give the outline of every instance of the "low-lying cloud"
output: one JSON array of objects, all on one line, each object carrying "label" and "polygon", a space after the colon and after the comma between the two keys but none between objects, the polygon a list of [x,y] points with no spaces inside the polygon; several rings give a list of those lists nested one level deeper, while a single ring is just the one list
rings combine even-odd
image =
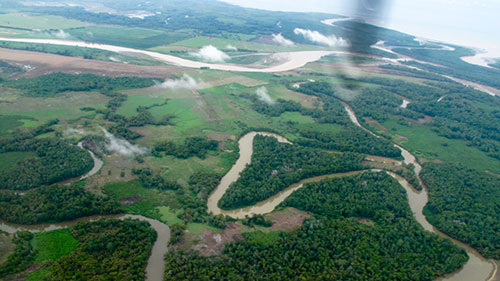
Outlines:
[{"label": "low-lying cloud", "polygon": [[277,34],[273,34],[272,37],[273,42],[274,42],[280,45],[285,46],[290,46],[294,45],[294,42],[290,40],[285,38],[281,33]]},{"label": "low-lying cloud", "polygon": [[266,87],[261,87],[256,90],[256,94],[260,100],[270,105],[274,104],[274,102],[270,96],[269,95]]},{"label": "low-lying cloud", "polygon": [[143,155],[149,151],[145,148],[137,145],[132,144],[126,140],[118,138],[106,130],[102,129],[108,142],[105,147],[107,151],[118,153],[124,156],[128,156]]},{"label": "low-lying cloud", "polygon": [[190,53],[194,56],[199,58],[204,61],[211,62],[223,62],[231,58],[228,55],[222,51],[211,45],[209,45],[202,47],[198,52]]},{"label": "low-lying cloud", "polygon": [[303,29],[299,28],[295,28],[293,32],[297,35],[301,35],[308,40],[313,42],[331,47],[347,47],[349,44],[346,40],[340,37],[335,37],[337,36],[333,35],[326,36],[321,33],[317,31]]},{"label": "low-lying cloud", "polygon": [[65,32],[64,30],[60,29],[56,32],[54,32],[51,34],[59,38],[64,39],[69,38],[70,36],[70,34]]},{"label": "low-lying cloud", "polygon": [[69,128],[63,132],[64,137],[65,136],[81,135],[85,135],[86,133],[83,129]]},{"label": "low-lying cloud", "polygon": [[159,85],[160,87],[170,89],[178,89],[182,88],[189,89],[198,89],[198,88],[206,86],[205,84],[206,83],[201,80],[197,80],[186,74],[182,74],[184,75],[179,79],[171,79],[166,81]]},{"label": "low-lying cloud", "polygon": [[232,51],[237,51],[238,50],[237,47],[236,47],[232,45],[228,44],[227,46],[226,44],[226,49]]}]

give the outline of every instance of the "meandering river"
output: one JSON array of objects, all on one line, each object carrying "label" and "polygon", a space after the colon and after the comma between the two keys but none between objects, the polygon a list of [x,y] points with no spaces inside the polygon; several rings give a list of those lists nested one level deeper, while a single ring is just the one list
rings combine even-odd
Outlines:
[{"label": "meandering river", "polygon": [[[423,213],[423,209],[428,201],[428,196],[426,188],[421,180],[420,175],[422,168],[415,156],[401,146],[394,144],[400,150],[406,164],[413,164],[415,172],[420,182],[424,187],[422,191],[418,191],[411,186],[404,178],[387,170],[386,173],[396,179],[406,191],[409,204],[417,222],[421,224],[424,229],[447,239],[451,239],[453,243],[467,251],[469,259],[463,267],[455,272],[437,280],[458,281],[469,281],[474,280],[483,281],[493,281],[497,273],[497,265],[494,261],[483,258],[476,250],[465,244],[439,231],[429,223]],[[251,156],[253,152],[253,139],[257,134],[271,136],[277,138],[281,142],[291,143],[279,135],[262,132],[252,132],[243,136],[239,141],[240,157],[227,174],[222,179],[220,183],[208,199],[208,211],[214,214],[222,214],[239,219],[256,214],[266,214],[272,212],[275,208],[295,191],[303,187],[304,184],[311,182],[316,182],[326,178],[347,176],[361,173],[368,170],[355,171],[346,173],[340,173],[320,176],[306,179],[292,185],[271,197],[252,206],[231,210],[223,210],[218,207],[217,204],[229,187],[231,183],[235,182],[246,166],[251,163]],[[380,137],[361,125],[351,107],[344,103],[345,108],[352,122],[373,135],[379,138]],[[382,171],[377,169],[370,169],[373,171]]]},{"label": "meandering river", "polygon": [[[488,260],[481,256],[476,250],[465,244],[441,232],[429,223],[423,213],[423,209],[428,201],[428,192],[420,177],[420,173],[422,169],[415,156],[401,146],[395,144],[401,151],[405,164],[413,164],[415,173],[421,185],[424,187],[422,191],[417,191],[403,178],[391,172],[386,172],[397,179],[400,184],[404,187],[407,193],[409,204],[417,221],[421,224],[423,228],[444,238],[451,239],[454,244],[466,250],[469,257],[468,261],[461,269],[438,280],[457,281],[469,281],[473,280],[482,281],[490,281],[494,280],[498,271],[497,264],[492,260]],[[355,113],[350,106],[344,104],[346,110],[350,118],[353,123],[374,135],[375,134],[361,125],[357,119]]]},{"label": "meandering river", "polygon": [[93,152],[84,148],[82,142],[80,142],[76,145],[79,147],[86,150],[89,153],[93,160],[94,164],[93,168],[88,172],[79,178],[80,180],[85,179],[89,177],[94,175],[102,168],[103,162],[101,159],[97,158]]},{"label": "meandering river", "polygon": [[[164,62],[181,66],[193,68],[207,67],[212,69],[241,72],[280,72],[295,69],[317,60],[324,56],[334,54],[348,54],[341,51],[307,51],[279,53],[287,59],[282,64],[265,68],[255,68],[226,64],[215,64],[193,61],[169,55],[148,51],[116,46],[77,41],[50,39],[4,38],[0,38],[0,40],[16,42],[51,44],[92,48],[122,53],[135,53],[144,54]],[[246,215],[269,213],[296,190],[302,187],[304,183],[317,181],[329,177],[341,177],[361,173],[361,171],[328,175],[306,179],[291,186],[270,198],[250,207],[228,211],[218,208],[217,203],[229,187],[232,182],[236,181],[240,173],[251,160],[253,149],[253,138],[258,134],[276,137],[281,142],[289,142],[284,138],[274,134],[259,132],[252,132],[239,139],[240,157],[228,173],[224,176],[214,192],[208,198],[208,211],[214,214],[223,214],[237,218],[242,218]],[[451,239],[455,244],[465,249],[470,259],[459,271],[438,280],[448,280],[465,281],[476,280],[481,281],[494,279],[497,271],[497,265],[492,261],[486,260],[476,251],[470,247],[440,232],[428,223],[422,211],[428,200],[426,188],[419,192],[413,189],[407,181],[391,172],[386,172],[397,179],[407,192],[409,203],[417,221],[427,230],[435,233],[442,237]],[[164,269],[163,255],[167,252],[167,245],[170,238],[170,230],[168,226],[158,221],[141,216],[133,215],[122,215],[120,216],[97,216],[84,218],[74,221],[55,224],[29,226],[0,223],[0,230],[11,233],[18,230],[39,231],[47,231],[71,226],[79,221],[90,221],[105,217],[110,218],[134,218],[149,222],[158,234],[158,238],[154,245],[146,270],[147,280],[162,280]],[[416,173],[420,181],[420,175],[421,167],[412,154],[400,146],[396,145],[401,150],[406,164],[414,164]],[[352,122],[376,137],[380,137],[364,127],[359,123],[353,110],[345,103],[346,109]],[[94,168],[81,178],[88,177],[96,173],[102,165],[102,161],[90,152],[94,162]],[[323,23],[332,25],[335,21],[326,21]],[[380,48],[380,44],[375,47]]]},{"label": "meandering river", "polygon": [[[22,230],[33,232],[39,232],[48,231],[70,227],[79,222],[88,222],[95,221],[102,218],[108,218],[123,219],[130,218],[148,222],[157,233],[157,239],[154,244],[146,268],[146,281],[162,281],[165,269],[164,256],[168,250],[167,248],[170,237],[170,228],[165,224],[157,220],[152,219],[139,215],[124,214],[124,215],[91,216],[65,222],[50,224],[22,225],[4,222],[0,220],[0,230],[11,233]],[[87,173],[79,178],[69,180],[72,181],[87,178],[97,173],[103,165],[103,161],[95,156],[94,152],[87,150],[90,154],[94,162],[93,168]],[[82,144],[82,141],[77,144],[80,148],[85,149]]]}]

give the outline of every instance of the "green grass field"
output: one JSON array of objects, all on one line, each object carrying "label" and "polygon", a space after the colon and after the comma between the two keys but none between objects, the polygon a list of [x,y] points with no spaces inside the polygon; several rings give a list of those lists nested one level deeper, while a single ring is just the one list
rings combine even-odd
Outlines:
[{"label": "green grass field", "polygon": [[8,152],[4,153],[0,153],[0,171],[4,171],[8,169],[17,162],[21,161],[30,157],[32,157],[36,156],[35,153],[31,152]]},{"label": "green grass field", "polygon": [[129,96],[127,100],[123,103],[123,105],[119,107],[116,113],[128,117],[136,116],[137,115],[137,111],[136,109],[140,106],[150,106],[154,104],[160,104],[164,102],[166,98],[158,97],[152,97],[146,93],[143,95],[139,95]]},{"label": "green grass field", "polygon": [[[48,261],[54,261],[73,252],[76,248],[79,242],[73,237],[68,229],[62,229],[46,232],[36,233],[32,243],[33,247],[36,253],[33,264],[42,264]],[[44,277],[51,272],[50,266],[45,266],[29,273],[26,279],[28,281],[44,280]]]},{"label": "green grass field", "polygon": [[21,13],[11,13],[7,14],[0,14],[0,25],[5,26],[20,28],[31,29],[38,29],[42,30],[47,29],[65,29],[70,28],[81,27],[91,25],[87,23],[76,20],[68,19],[63,17],[46,15],[42,16],[38,16]]},{"label": "green grass field", "polygon": [[161,45],[168,44],[185,39],[189,37],[189,33],[183,32],[165,32],[153,29],[106,25],[95,25],[64,30],[72,36],[81,40],[128,47],[145,49]]},{"label": "green grass field", "polygon": [[0,115],[0,135],[7,133],[8,131],[16,128],[20,126],[23,126],[24,123],[28,121],[35,121],[37,120],[33,118],[28,116],[12,115]]},{"label": "green grass field", "polygon": [[80,108],[88,106],[98,109],[104,109],[109,98],[94,92],[68,92],[50,98],[28,97],[16,95],[17,100],[7,103],[0,103],[0,112],[5,116],[25,116],[28,118],[17,120],[24,123],[24,126],[29,127],[39,125],[55,118],[66,121],[71,121],[84,116],[94,115],[94,112],[89,112],[81,111]]},{"label": "green grass field", "polygon": [[36,251],[36,256],[33,262],[38,264],[50,260],[54,261],[63,256],[67,255],[76,249],[78,242],[71,234],[68,229],[62,229],[46,232],[36,233],[32,243],[33,246]]},{"label": "green grass field", "polygon": [[157,219],[161,219],[161,216],[156,207],[161,206],[170,206],[176,204],[175,197],[172,191],[161,191],[154,189],[145,189],[139,180],[133,180],[126,182],[117,182],[106,184],[103,188],[104,192],[117,200],[121,198],[137,196],[141,199],[137,202],[125,207],[126,213],[139,214]]},{"label": "green grass field", "polygon": [[223,153],[218,156],[209,154],[203,159],[196,157],[191,157],[187,159],[179,159],[172,156],[165,156],[161,158],[149,157],[145,157],[146,163],[155,168],[160,172],[169,180],[178,181],[186,185],[189,179],[189,178],[193,173],[202,171],[207,172],[211,172],[223,173],[228,171],[232,163],[231,161],[226,161],[232,156],[227,153]]},{"label": "green grass field", "polygon": [[177,216],[180,214],[180,210],[172,211],[169,207],[165,206],[164,206],[157,207],[157,208],[161,216],[161,220],[165,222],[166,224],[171,225],[178,224],[184,222]]},{"label": "green grass field", "polygon": [[414,125],[410,127],[401,125],[395,120],[391,119],[381,124],[388,129],[388,133],[401,135],[408,138],[408,142],[403,142],[398,138],[393,138],[394,141],[402,144],[416,156],[425,158],[429,160],[438,159],[450,162],[466,164],[468,167],[480,170],[489,170],[500,174],[500,161],[494,159],[488,156],[483,152],[473,147],[465,145],[462,141],[449,139],[439,136],[428,127],[421,125]]}]

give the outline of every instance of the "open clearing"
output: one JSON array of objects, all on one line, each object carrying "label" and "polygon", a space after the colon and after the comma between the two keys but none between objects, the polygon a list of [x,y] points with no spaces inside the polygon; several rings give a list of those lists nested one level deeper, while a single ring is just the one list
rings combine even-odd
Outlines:
[{"label": "open clearing", "polygon": [[81,27],[90,25],[90,23],[81,22],[81,21],[69,19],[63,17],[46,15],[42,17],[38,16],[30,15],[22,13],[12,13],[8,14],[0,14],[0,25],[5,26],[20,28],[31,29],[64,29],[77,27]]},{"label": "open clearing", "polygon": [[59,119],[62,121],[72,121],[87,116],[93,116],[95,112],[89,112],[81,111],[80,108],[91,106],[97,109],[103,109],[110,98],[95,92],[67,92],[51,97],[45,98],[17,96],[16,100],[8,103],[0,103],[0,112],[7,115],[14,115],[30,117],[37,121],[21,119],[25,126],[35,126],[54,119]]}]

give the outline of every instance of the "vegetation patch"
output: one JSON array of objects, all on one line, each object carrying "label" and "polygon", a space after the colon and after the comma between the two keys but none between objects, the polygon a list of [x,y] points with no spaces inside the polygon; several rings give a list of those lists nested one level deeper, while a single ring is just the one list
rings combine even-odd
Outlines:
[{"label": "vegetation patch", "polygon": [[45,278],[48,280],[67,280],[72,279],[89,280],[93,279],[108,280],[143,280],[145,277],[145,269],[153,244],[157,237],[156,232],[150,227],[149,223],[131,219],[121,220],[110,219],[106,220],[103,219],[95,222],[79,223],[70,229],[71,233],[76,239],[78,243],[76,250],[52,263],[50,274]]},{"label": "vegetation patch", "polygon": [[348,153],[337,155],[331,154],[314,149],[291,144],[279,143],[275,138],[257,135],[253,141],[253,151],[251,163],[245,168],[236,182],[232,183],[230,187],[219,202],[219,206],[225,209],[232,209],[250,205],[268,198],[292,184],[298,182],[303,179],[315,176],[357,170],[361,169],[360,164],[362,157],[356,154]]},{"label": "vegetation patch", "polygon": [[500,178],[467,168],[462,165],[427,163],[423,167],[422,178],[429,190],[429,202],[425,207],[426,216],[430,223],[449,235],[466,243],[477,249],[485,258],[500,259],[500,237],[497,232],[500,226],[499,202],[500,194]]},{"label": "vegetation patch", "polygon": [[114,214],[120,212],[121,210],[118,204],[107,198],[93,194],[77,186],[44,186],[32,191],[27,192],[25,195],[20,195],[10,191],[0,191],[0,219],[10,222],[21,224],[30,224],[60,222],[97,214]]},{"label": "vegetation patch", "polygon": [[23,90],[27,96],[42,97],[54,96],[59,93],[70,91],[102,91],[121,90],[129,88],[142,88],[154,85],[153,79],[148,78],[130,77],[121,77],[113,78],[91,74],[77,74],[77,75],[61,73],[53,73],[33,78],[21,78],[17,80],[13,80],[4,82],[4,86]]},{"label": "vegetation patch", "polygon": [[[220,257],[205,257],[179,250],[172,250],[166,257],[166,268],[164,280],[184,280],[188,275],[191,280],[202,280],[207,278],[246,279],[258,276],[266,280],[292,280],[296,279],[313,280],[329,279],[340,280],[392,280],[396,279],[411,280],[431,280],[460,268],[467,259],[466,253],[455,246],[451,241],[445,240],[423,230],[414,218],[406,200],[405,191],[395,180],[384,173],[365,173],[357,176],[343,178],[329,179],[316,183],[311,183],[294,193],[283,204],[311,212],[315,215],[306,220],[298,230],[290,233],[256,233],[246,234],[250,241],[240,241],[228,244]],[[376,222],[374,226],[367,226],[351,220],[351,217],[365,217]]]},{"label": "vegetation patch", "polygon": [[52,231],[36,233],[33,240],[31,242],[36,252],[35,257],[33,263],[41,263],[47,261],[55,261],[60,258],[69,254],[74,251],[77,247],[78,242],[72,235],[68,229],[61,229]]},{"label": "vegetation patch", "polygon": [[[16,154],[18,159],[12,166],[0,175],[0,187],[9,189],[20,190],[25,190],[37,187],[46,184],[52,184],[70,178],[82,175],[86,172],[90,171],[93,166],[93,161],[88,152],[76,146],[70,144],[62,140],[51,138],[38,139],[32,138],[25,139],[25,136],[20,135],[13,138],[0,141],[1,145],[0,152],[27,152],[28,154]],[[36,156],[22,158],[18,156],[22,155],[26,156],[31,153]]]}]

